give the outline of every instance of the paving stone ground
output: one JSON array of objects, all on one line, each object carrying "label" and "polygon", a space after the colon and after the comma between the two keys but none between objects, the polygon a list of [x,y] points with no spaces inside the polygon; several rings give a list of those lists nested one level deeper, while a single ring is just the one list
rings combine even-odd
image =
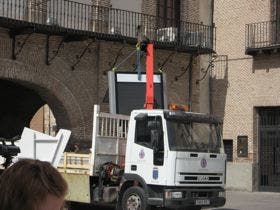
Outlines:
[{"label": "paving stone ground", "polygon": [[225,206],[220,208],[210,208],[206,210],[279,210],[280,208],[280,193],[260,192],[248,192],[232,191],[228,191],[227,194],[227,201]]},{"label": "paving stone ground", "polygon": [[[280,210],[280,193],[258,192],[249,192],[231,191],[227,191],[227,201],[225,206],[224,207],[216,208],[207,208],[204,210]],[[78,210],[114,210],[114,208],[96,207],[82,207]]]}]

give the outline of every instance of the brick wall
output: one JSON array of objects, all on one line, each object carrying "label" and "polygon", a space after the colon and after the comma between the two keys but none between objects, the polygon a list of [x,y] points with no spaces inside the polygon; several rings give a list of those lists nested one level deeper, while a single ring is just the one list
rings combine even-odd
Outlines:
[{"label": "brick wall", "polygon": [[[191,22],[198,23],[200,22],[199,17],[199,12],[200,8],[199,6],[200,0],[187,0],[183,1],[181,0],[181,8],[180,6],[181,12],[181,20]],[[143,8],[143,13],[156,16],[157,14],[157,0],[143,0],[142,6]],[[208,0],[203,0],[206,1],[210,1]]]},{"label": "brick wall", "polygon": [[143,13],[156,16],[157,14],[157,0],[143,0],[142,5],[142,9]]},{"label": "brick wall", "polygon": [[32,119],[30,123],[30,128],[40,132],[44,132],[44,109],[42,106],[35,114]]},{"label": "brick wall", "polygon": [[195,23],[199,23],[199,0],[189,0],[185,1],[181,1],[182,6],[181,7],[181,17],[182,21],[192,22]]},{"label": "brick wall", "polygon": [[[217,29],[217,36],[216,49],[218,56],[224,55],[228,57],[227,61],[216,60],[213,72],[213,107],[214,113],[224,118],[224,139],[233,139],[234,152],[233,156],[235,161],[257,161],[257,136],[255,107],[270,106],[280,106],[280,99],[279,95],[280,87],[278,80],[280,73],[280,67],[279,54],[267,55],[262,55],[254,57],[245,55],[245,24],[271,20],[271,0],[256,1],[252,0],[244,1],[241,0],[237,1],[226,0],[224,1],[215,1],[215,8],[214,19]],[[249,139],[249,158],[238,158],[236,152],[238,135],[247,135]]]},{"label": "brick wall", "polygon": [[[46,43],[46,36],[41,34],[32,34],[27,40],[22,50],[17,56],[16,60],[11,60],[12,50],[12,42],[6,29],[0,28],[0,79],[8,79],[36,91],[41,98],[51,107],[57,122],[58,128],[72,129],[72,141],[79,141],[84,140],[89,142],[91,138],[93,105],[97,103],[101,105],[102,110],[108,111],[108,104],[102,102],[108,87],[106,72],[111,69],[117,55],[122,47],[125,45],[117,62],[118,63],[124,59],[130,53],[136,48],[127,44],[113,42],[99,41],[94,42],[79,63],[76,65],[73,71],[71,67],[77,62],[77,58],[88,44],[90,40],[75,42],[63,43],[63,47],[59,51],[57,56],[52,60],[50,65],[46,65],[45,61],[46,55],[45,47]],[[188,65],[190,54],[175,52],[173,56],[166,64],[163,69],[167,76],[168,102],[186,104],[188,100],[188,72],[176,80],[175,77],[181,74],[183,69]],[[165,60],[171,52],[164,50],[156,50],[155,71],[157,71],[159,67]],[[50,36],[50,53],[49,58],[53,57],[58,46],[61,41],[61,37],[55,36]],[[132,70],[137,56],[133,56],[118,69],[123,70]],[[16,37],[16,52],[18,52],[20,46],[26,38],[27,34]],[[197,93],[195,86],[192,90]],[[195,72],[193,78],[196,79]]]},{"label": "brick wall", "polygon": [[[209,112],[209,90],[208,75],[204,76],[203,70],[207,69],[208,65],[212,58],[208,56],[199,56],[194,59],[193,63],[192,78],[192,91],[191,91],[193,95],[191,99],[193,104],[192,105],[192,110],[195,111]],[[194,23],[202,23],[206,25],[212,25],[212,16],[211,4],[212,0],[187,0],[185,1],[181,1],[181,21],[189,22]],[[143,0],[143,12],[147,14],[153,15],[157,15],[157,0]],[[203,79],[200,81],[198,80]]]},{"label": "brick wall", "polygon": [[[16,82],[33,90],[49,105],[56,119],[58,128],[72,129],[72,141],[82,140],[89,142],[91,138],[92,126],[92,111],[94,104],[101,104],[101,110],[108,111],[109,107],[107,103],[103,103],[103,99],[108,88],[107,79],[107,73],[113,66],[114,62],[118,63],[128,56],[136,47],[123,43],[97,40],[91,44],[81,60],[77,63],[77,59],[83,52],[86,47],[92,40],[69,42],[63,43],[56,56],[56,52],[62,40],[62,37],[56,36],[50,36],[50,48],[49,53],[50,65],[46,65],[46,35],[41,34],[21,35],[16,37],[16,47],[15,51],[17,55],[16,61],[11,59],[12,53],[12,41],[9,35],[9,30],[0,27],[0,79],[7,79]],[[163,69],[166,74],[168,94],[167,92],[168,102],[174,103],[187,104],[189,100],[189,73],[186,69],[189,63],[190,58],[190,54],[177,52],[173,52],[166,50],[156,50],[155,55],[155,70],[156,72],[172,52],[171,58],[167,61]],[[193,111],[201,111],[208,112],[208,97],[206,97],[208,88],[207,78],[203,81],[197,81],[204,75],[203,70],[209,64],[209,59],[204,59],[202,56],[194,57],[191,77],[192,87],[191,96]],[[198,22],[198,17],[199,1],[193,1],[189,0],[187,5],[183,0],[182,4],[189,12],[182,10],[182,15],[188,14],[186,20]],[[156,0],[150,1],[143,1],[143,12],[155,15],[156,9]],[[119,70],[132,70],[137,56],[134,56],[121,66]],[[110,6],[110,1],[92,1],[92,4],[106,6]],[[24,46],[21,50],[20,47],[24,42]],[[120,53],[118,60],[115,60],[119,53]]]}]

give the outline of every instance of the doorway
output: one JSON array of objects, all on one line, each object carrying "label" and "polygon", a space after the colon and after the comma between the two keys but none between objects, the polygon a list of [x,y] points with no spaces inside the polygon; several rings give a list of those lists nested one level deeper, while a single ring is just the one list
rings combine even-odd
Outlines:
[{"label": "doorway", "polygon": [[260,108],[259,111],[259,191],[267,191],[280,192],[280,107],[271,108]]}]

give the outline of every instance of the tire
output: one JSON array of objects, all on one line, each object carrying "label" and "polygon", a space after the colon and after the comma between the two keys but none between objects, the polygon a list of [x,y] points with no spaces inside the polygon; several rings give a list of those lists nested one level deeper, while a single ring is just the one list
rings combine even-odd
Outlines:
[{"label": "tire", "polygon": [[133,187],[128,188],[124,193],[122,197],[121,204],[122,210],[147,210],[151,207],[147,204],[147,196],[145,192],[142,188],[137,186],[133,186]]}]

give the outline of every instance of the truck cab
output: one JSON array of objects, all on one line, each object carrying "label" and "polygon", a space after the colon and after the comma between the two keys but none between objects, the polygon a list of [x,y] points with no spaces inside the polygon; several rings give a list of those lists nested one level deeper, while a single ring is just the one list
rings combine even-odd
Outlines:
[{"label": "truck cab", "polygon": [[[136,206],[152,206],[171,207],[200,209],[205,206],[210,207],[215,207],[225,205],[225,180],[226,156],[223,152],[221,141],[222,122],[215,117],[204,114],[195,113],[171,110],[153,110],[135,110],[131,113],[128,132],[126,149],[125,172],[122,179],[122,186],[120,190],[120,196],[121,204],[123,209],[130,209]],[[129,187],[129,193],[127,193]]]},{"label": "truck cab", "polygon": [[[146,110],[134,110],[130,116],[100,112],[99,105],[94,105],[92,146],[89,153],[66,152],[61,155],[70,136],[70,131],[58,132],[62,135],[51,137],[29,129],[24,130],[20,143],[21,152],[18,157],[22,159],[26,157],[50,161],[56,166],[68,183],[68,194],[66,199],[71,209],[82,209],[84,205],[90,206],[95,205],[110,205],[122,210],[144,210],[150,207],[189,209],[197,210],[206,207],[217,207],[225,204],[225,165],[226,158],[221,145],[221,134],[222,122],[218,119],[209,115],[182,111],[154,109]],[[47,151],[45,147],[46,143],[53,143]]]}]

